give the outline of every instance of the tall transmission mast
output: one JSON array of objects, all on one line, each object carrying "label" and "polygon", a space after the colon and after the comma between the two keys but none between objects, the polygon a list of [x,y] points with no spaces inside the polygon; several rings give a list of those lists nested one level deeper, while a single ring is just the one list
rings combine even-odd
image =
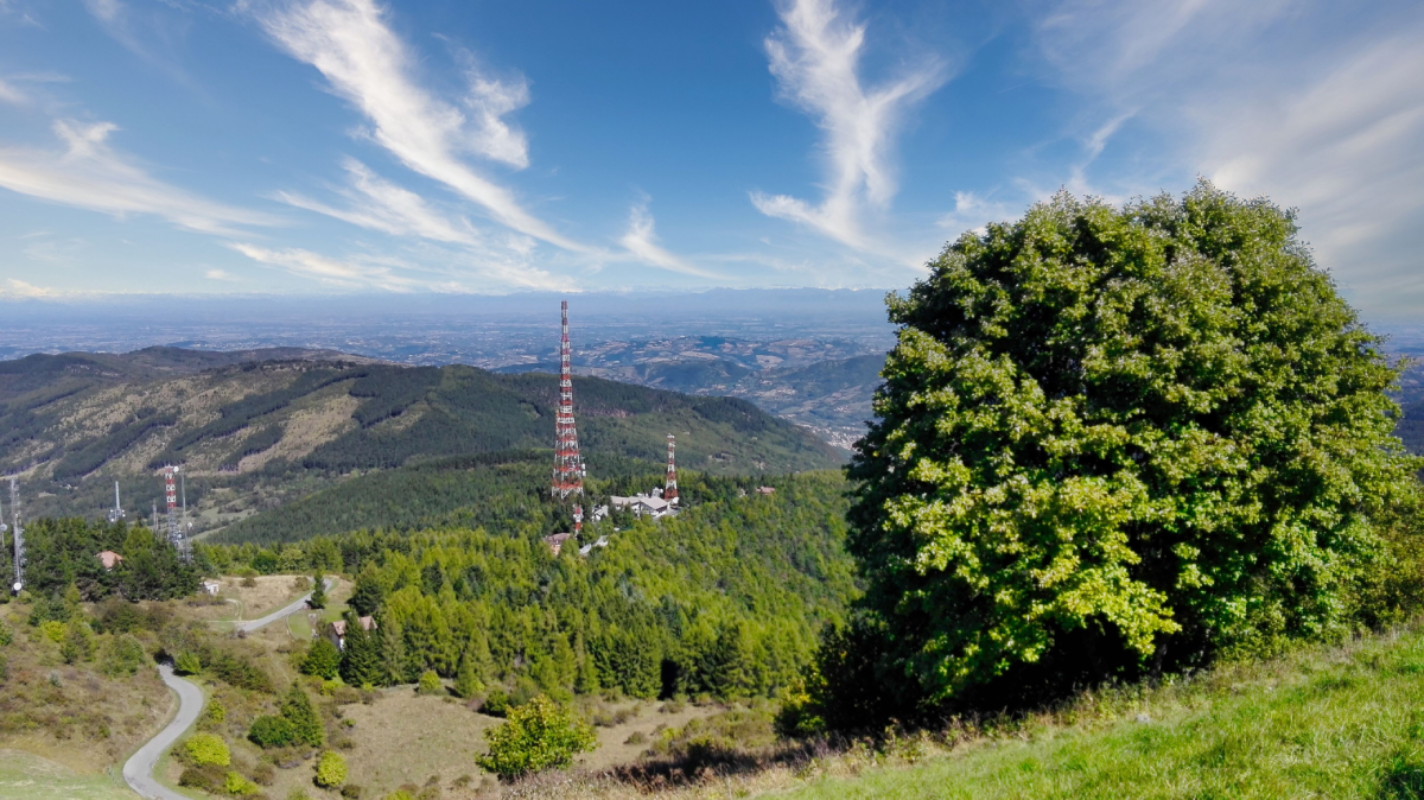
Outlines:
[{"label": "tall transmission mast", "polygon": [[176,479],[180,467],[168,466],[164,470],[164,476],[169,543],[177,550],[184,561],[188,560],[188,555],[187,541],[181,529],[178,517],[178,507]]},{"label": "tall transmission mast", "polygon": [[573,411],[572,390],[571,355],[568,320],[568,301],[561,301],[561,345],[560,396],[556,419],[556,445],[552,489],[552,494],[563,500],[576,495],[573,507],[574,529],[575,536],[581,532],[583,515],[580,502],[583,491],[584,466],[581,460]]},{"label": "tall transmission mast", "polygon": [[667,468],[663,499],[668,503],[670,507],[678,505],[678,493],[675,464],[675,438],[674,434],[668,434]]},{"label": "tall transmission mast", "polygon": [[9,481],[12,526],[14,550],[13,555],[13,567],[14,571],[13,592],[19,593],[23,587],[24,579],[23,570],[25,563],[25,556],[23,530],[18,483],[17,478],[12,476]]}]

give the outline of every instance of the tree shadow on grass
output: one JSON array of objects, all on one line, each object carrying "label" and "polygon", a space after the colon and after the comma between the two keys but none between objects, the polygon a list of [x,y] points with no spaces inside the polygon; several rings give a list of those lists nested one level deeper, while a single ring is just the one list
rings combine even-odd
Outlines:
[{"label": "tree shadow on grass", "polygon": [[1424,800],[1424,763],[1401,756],[1395,756],[1386,769],[1378,791],[1375,796],[1379,800]]}]

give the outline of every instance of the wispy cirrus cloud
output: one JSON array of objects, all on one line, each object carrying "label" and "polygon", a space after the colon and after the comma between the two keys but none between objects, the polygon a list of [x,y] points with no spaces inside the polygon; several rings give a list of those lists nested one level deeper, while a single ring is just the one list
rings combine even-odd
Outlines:
[{"label": "wispy cirrus cloud", "polygon": [[28,102],[28,97],[22,92],[4,79],[0,79],[0,101],[17,105],[22,105]]},{"label": "wispy cirrus cloud", "polygon": [[648,201],[645,197],[641,202],[634,205],[630,211],[628,230],[618,242],[628,251],[644,263],[674,272],[706,278],[716,279],[720,276],[700,268],[681,257],[667,250],[660,245],[654,229],[654,220],[648,208]]},{"label": "wispy cirrus cloud", "polygon": [[403,292],[433,288],[430,284],[401,275],[389,265],[351,259],[336,259],[301,248],[272,249],[241,242],[232,242],[227,245],[235,251],[259,263],[279,268],[332,285],[344,288],[377,288],[389,291]]},{"label": "wispy cirrus cloud", "polygon": [[752,203],[764,214],[801,223],[851,247],[866,248],[870,242],[859,218],[866,205],[885,208],[898,189],[891,154],[896,134],[907,110],[943,84],[948,74],[941,62],[929,61],[912,65],[899,78],[868,87],[860,75],[867,26],[854,21],[831,0],[786,0],[778,10],[783,26],[765,40],[772,74],[777,78],[782,100],[814,117],[824,136],[822,146],[826,172],[825,195],[818,206],[788,195],[751,194]]},{"label": "wispy cirrus cloud", "polygon": [[434,95],[419,84],[414,75],[414,59],[386,22],[384,10],[371,0],[314,0],[256,13],[259,22],[270,37],[294,58],[312,65],[326,78],[331,91],[356,106],[372,125],[368,136],[398,158],[407,168],[442,183],[483,208],[494,220],[519,232],[570,251],[587,252],[592,249],[570,239],[524,208],[512,191],[477,172],[463,157],[471,155],[521,168],[528,164],[527,144],[522,133],[503,120],[509,112],[529,102],[527,87],[522,81],[504,82],[473,72],[471,86],[460,107]]},{"label": "wispy cirrus cloud", "polygon": [[398,236],[412,235],[440,242],[475,246],[481,242],[478,233],[465,219],[451,219],[436,210],[420,195],[383,179],[357,160],[348,158],[343,163],[350,185],[337,191],[347,200],[347,207],[337,208],[297,193],[277,192],[275,197],[285,203],[332,217],[362,227]]},{"label": "wispy cirrus cloud", "polygon": [[132,159],[112,149],[107,141],[118,126],[108,122],[86,124],[66,119],[53,122],[53,131],[65,146],[61,151],[22,147],[0,147],[0,187],[45,200],[114,215],[147,214],[158,216],[181,228],[211,234],[236,235],[238,226],[270,226],[280,224],[278,218],[213,201],[152,177]]}]

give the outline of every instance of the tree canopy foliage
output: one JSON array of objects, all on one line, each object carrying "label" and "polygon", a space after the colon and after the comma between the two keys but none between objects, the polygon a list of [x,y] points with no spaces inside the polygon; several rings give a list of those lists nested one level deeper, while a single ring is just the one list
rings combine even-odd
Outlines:
[{"label": "tree canopy foliage", "polygon": [[1062,193],[1013,222],[966,234],[930,264],[931,274],[888,305],[899,339],[887,361],[875,421],[848,470],[857,486],[848,545],[868,580],[861,631],[832,635],[821,669],[859,674],[850,684],[903,685],[919,699],[996,703],[1134,671],[1196,664],[1227,648],[1269,649],[1288,639],[1326,635],[1378,614],[1397,599],[1378,592],[1374,573],[1415,533],[1399,509],[1415,503],[1418,464],[1391,434],[1399,410],[1386,395],[1398,374],[1298,237],[1294,215],[1263,200],[1242,201],[1204,182],[1179,199],[1164,195],[1118,208]]}]

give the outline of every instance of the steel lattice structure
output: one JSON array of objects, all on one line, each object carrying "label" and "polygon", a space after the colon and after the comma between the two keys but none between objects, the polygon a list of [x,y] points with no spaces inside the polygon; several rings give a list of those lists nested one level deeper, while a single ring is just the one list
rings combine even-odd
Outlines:
[{"label": "steel lattice structure", "polygon": [[674,434],[668,434],[667,469],[663,498],[670,506],[678,504],[678,492],[675,465],[675,438]]},{"label": "steel lattice structure", "polygon": [[[556,444],[552,488],[552,494],[564,501],[572,497],[581,498],[583,491],[584,468],[580,453],[573,409],[571,358],[567,301],[561,301],[560,390],[559,403],[556,415]],[[582,509],[577,498],[573,505],[574,531],[577,535],[581,530]]]},{"label": "steel lattice structure", "polygon": [[188,543],[179,523],[176,478],[179,467],[168,466],[164,468],[164,476],[166,503],[168,534],[169,542],[178,552],[185,562],[189,559]]}]

